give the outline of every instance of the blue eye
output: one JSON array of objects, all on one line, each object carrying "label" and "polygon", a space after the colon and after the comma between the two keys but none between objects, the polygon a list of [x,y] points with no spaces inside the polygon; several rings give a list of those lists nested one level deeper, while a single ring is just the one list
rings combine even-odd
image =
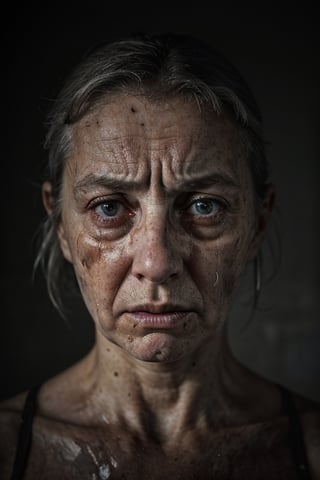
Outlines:
[{"label": "blue eye", "polygon": [[204,216],[208,216],[214,214],[215,214],[219,211],[221,207],[217,201],[207,198],[209,199],[198,199],[191,204],[190,206],[192,214]]},{"label": "blue eye", "polygon": [[111,200],[109,201],[105,201],[96,207],[96,210],[97,214],[102,216],[103,217],[114,217],[119,214],[119,209],[120,211],[122,206],[119,201]]}]

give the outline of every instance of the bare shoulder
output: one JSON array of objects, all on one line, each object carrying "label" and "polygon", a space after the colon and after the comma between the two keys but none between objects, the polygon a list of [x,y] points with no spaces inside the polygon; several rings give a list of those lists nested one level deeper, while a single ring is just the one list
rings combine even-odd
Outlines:
[{"label": "bare shoulder", "polygon": [[21,416],[24,406],[27,394],[27,392],[24,392],[7,399],[0,402],[0,418],[1,432],[0,437],[2,441],[4,436],[4,438],[8,438],[7,435],[11,433],[17,434],[20,424],[21,420]]},{"label": "bare shoulder", "polygon": [[26,391],[13,397],[0,402],[0,478],[6,479],[9,478],[14,460],[20,424],[21,424],[21,417],[26,397]]}]

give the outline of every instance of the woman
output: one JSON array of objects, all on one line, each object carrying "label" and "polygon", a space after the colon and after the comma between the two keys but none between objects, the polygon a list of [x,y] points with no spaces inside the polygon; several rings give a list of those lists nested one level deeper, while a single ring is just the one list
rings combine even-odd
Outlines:
[{"label": "woman", "polygon": [[233,356],[226,337],[227,316],[244,270],[253,262],[259,271],[259,253],[274,202],[274,188],[269,181],[259,109],[248,87],[232,65],[200,41],[181,35],[135,35],[99,46],[90,51],[68,79],[52,111],[46,145],[49,150],[48,176],[43,185],[43,201],[49,216],[44,226],[42,246],[37,261],[45,267],[50,297],[61,312],[64,290],[76,283],[95,324],[96,340],[91,352],[78,363],[47,382],[2,404],[2,478],[49,479],[163,479],[280,479],[319,478],[319,408],[244,368]]}]

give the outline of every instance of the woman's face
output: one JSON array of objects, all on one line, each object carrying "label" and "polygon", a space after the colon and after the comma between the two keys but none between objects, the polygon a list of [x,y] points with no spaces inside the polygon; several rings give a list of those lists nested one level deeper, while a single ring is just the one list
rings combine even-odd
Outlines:
[{"label": "woman's face", "polygon": [[195,103],[177,99],[154,103],[141,96],[117,95],[85,117],[74,127],[73,150],[65,168],[62,192],[62,218],[58,233],[64,257],[73,264],[84,300],[100,334],[136,358],[149,361],[173,361],[190,354],[217,335],[226,317],[238,278],[245,264],[255,255],[261,235],[252,182],[246,159],[246,149],[238,129],[226,115],[202,114]]}]

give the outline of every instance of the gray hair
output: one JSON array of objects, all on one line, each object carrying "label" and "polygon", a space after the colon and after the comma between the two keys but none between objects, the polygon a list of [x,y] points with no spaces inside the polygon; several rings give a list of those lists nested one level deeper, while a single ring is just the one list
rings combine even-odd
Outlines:
[{"label": "gray hair", "polygon": [[136,34],[97,45],[86,54],[70,75],[53,105],[47,121],[48,131],[44,145],[49,155],[46,174],[46,179],[51,183],[54,203],[53,213],[44,221],[41,232],[40,244],[34,267],[41,265],[45,274],[49,296],[57,309],[63,314],[63,292],[74,287],[78,288],[72,265],[63,258],[56,232],[56,228],[61,216],[61,191],[62,177],[66,160],[71,150],[72,126],[96,107],[107,95],[122,92],[138,92],[150,99],[157,99],[180,96],[195,100],[200,107],[219,113],[224,109],[230,112],[243,131],[247,147],[249,163],[258,201],[264,198],[265,187],[269,174],[269,169],[265,153],[265,144],[262,134],[262,121],[259,108],[249,87],[235,67],[219,53],[201,40],[189,36],[169,33],[170,34]]}]

